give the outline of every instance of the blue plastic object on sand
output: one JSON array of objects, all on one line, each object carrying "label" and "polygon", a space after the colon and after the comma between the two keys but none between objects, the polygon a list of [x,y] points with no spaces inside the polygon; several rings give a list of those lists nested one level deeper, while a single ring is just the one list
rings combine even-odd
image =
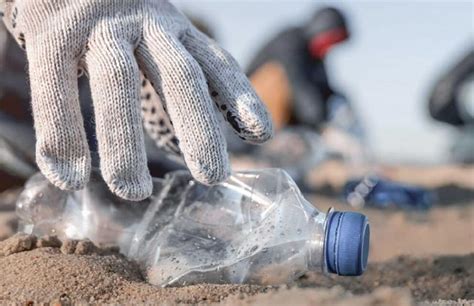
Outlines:
[{"label": "blue plastic object on sand", "polygon": [[352,180],[346,183],[344,190],[344,196],[351,206],[360,207],[365,205],[369,206],[383,208],[398,208],[418,210],[426,210],[430,208],[435,200],[435,196],[433,192],[421,187],[395,182],[376,177],[367,177],[361,180]]}]

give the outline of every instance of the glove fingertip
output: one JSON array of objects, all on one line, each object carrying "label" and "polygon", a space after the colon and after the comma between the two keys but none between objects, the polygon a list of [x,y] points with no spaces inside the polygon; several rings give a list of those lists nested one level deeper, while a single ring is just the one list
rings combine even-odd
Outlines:
[{"label": "glove fingertip", "polygon": [[136,177],[128,177],[104,178],[110,189],[114,194],[126,200],[133,201],[140,201],[150,197],[153,191],[153,184],[151,176],[147,173],[143,175]]},{"label": "glove fingertip", "polygon": [[195,179],[199,182],[205,185],[214,185],[226,180],[230,175],[231,171],[229,163],[227,161],[218,166],[214,163],[193,163],[191,164],[187,163],[188,168]]},{"label": "glove fingertip", "polygon": [[91,169],[90,156],[87,154],[81,158],[70,159],[56,156],[45,153],[41,149],[37,155],[37,164],[41,171],[50,182],[61,190],[73,191],[82,189],[85,187],[89,180]]}]

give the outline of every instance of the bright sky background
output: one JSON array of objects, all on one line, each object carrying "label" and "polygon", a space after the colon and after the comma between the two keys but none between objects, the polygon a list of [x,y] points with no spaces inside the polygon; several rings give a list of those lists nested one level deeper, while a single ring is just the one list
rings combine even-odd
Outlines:
[{"label": "bright sky background", "polygon": [[211,0],[174,0],[175,4],[183,10],[203,18],[211,25],[223,47],[230,51],[244,67],[263,43],[283,28],[305,22],[313,13],[315,8],[328,3],[344,10],[350,23],[352,35],[351,41],[335,49],[328,59],[328,68],[332,84],[347,94],[365,121],[371,143],[377,157],[385,161],[435,162],[444,160],[455,131],[445,125],[432,121],[428,115],[427,98],[434,80],[438,78],[443,68],[448,66],[474,43],[473,2],[469,1],[332,1],[328,2],[296,0],[292,1]]}]

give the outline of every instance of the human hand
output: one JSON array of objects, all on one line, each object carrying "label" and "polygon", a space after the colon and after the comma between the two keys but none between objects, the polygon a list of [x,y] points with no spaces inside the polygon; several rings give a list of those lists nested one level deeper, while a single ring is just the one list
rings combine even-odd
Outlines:
[{"label": "human hand", "polygon": [[[111,191],[127,200],[140,200],[150,196],[152,189],[151,177],[148,171],[139,106],[140,92],[140,70],[146,75],[160,99],[169,127],[162,129],[161,121],[145,121],[145,125],[156,125],[156,133],[175,134],[176,138],[170,137],[182,153],[186,164],[195,178],[206,185],[223,181],[230,172],[225,140],[220,129],[213,106],[213,100],[227,120],[241,138],[254,143],[260,143],[270,138],[272,133],[271,122],[264,107],[234,59],[214,42],[194,28],[187,19],[166,0],[60,0],[16,0],[5,2],[4,17],[6,25],[26,52],[28,60],[33,112],[37,139],[36,152],[38,166],[46,177],[61,189],[74,190],[83,188],[90,176],[90,154],[86,139],[78,98],[77,73],[83,69],[89,76],[94,107],[101,172]],[[151,107],[148,114],[153,115]]]}]

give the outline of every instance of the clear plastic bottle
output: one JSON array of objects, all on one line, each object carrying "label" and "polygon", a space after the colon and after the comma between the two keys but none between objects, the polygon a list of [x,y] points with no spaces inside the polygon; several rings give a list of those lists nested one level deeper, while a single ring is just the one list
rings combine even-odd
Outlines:
[{"label": "clear plastic bottle", "polygon": [[39,174],[30,179],[17,203],[17,212],[21,219],[23,231],[40,235],[53,234],[77,239],[88,238],[99,244],[116,244],[126,256],[138,261],[146,271],[150,283],[158,285],[185,285],[199,283],[240,283],[273,284],[287,283],[309,271],[333,272],[342,275],[360,275],[366,269],[370,232],[367,218],[359,213],[349,212],[336,212],[322,213],[304,199],[294,182],[283,170],[269,169],[235,173],[228,181],[211,187],[198,184],[184,171],[173,172],[163,179],[156,179],[154,193],[151,198],[139,203],[120,200],[110,193],[98,174],[94,173],[87,188],[79,192],[69,193],[56,189]]}]

